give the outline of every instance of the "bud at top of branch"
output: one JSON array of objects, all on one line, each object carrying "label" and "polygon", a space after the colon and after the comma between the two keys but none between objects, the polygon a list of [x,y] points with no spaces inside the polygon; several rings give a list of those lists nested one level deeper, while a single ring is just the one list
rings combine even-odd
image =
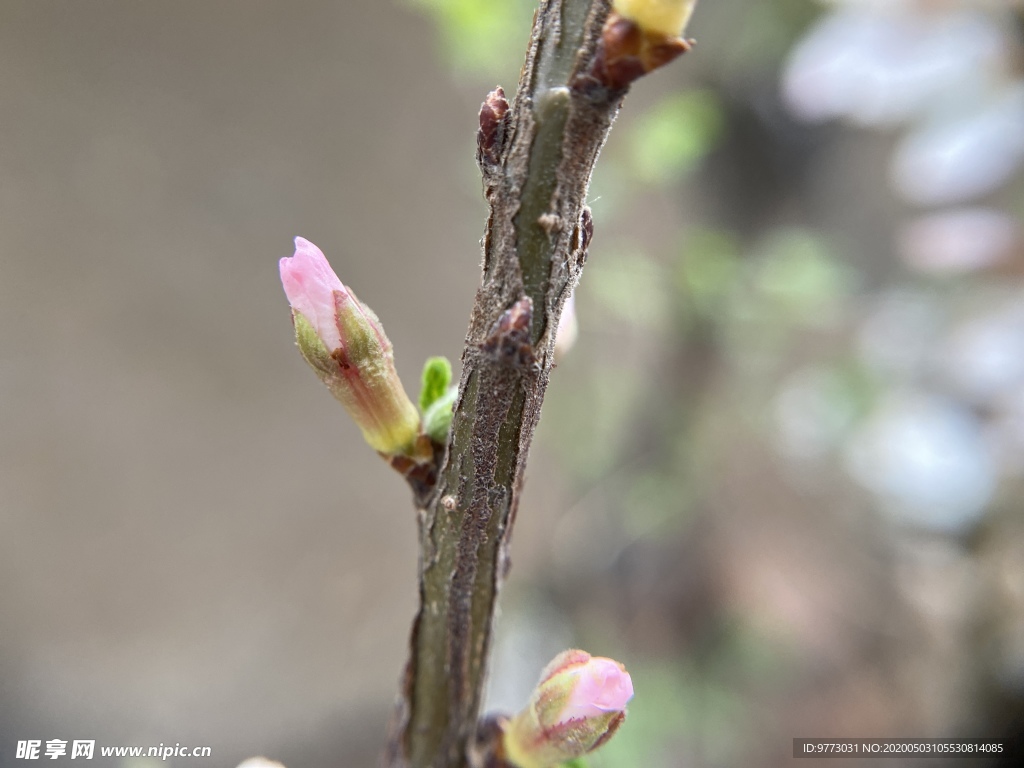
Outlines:
[{"label": "bud at top of branch", "polygon": [[336,315],[335,292],[348,293],[319,248],[304,238],[296,237],[294,256],[282,258],[279,263],[281,281],[287,297],[294,311],[303,315],[330,351],[342,346]]},{"label": "bud at top of branch", "polygon": [[341,282],[318,247],[298,236],[294,256],[282,258],[279,264],[282,284],[292,308],[297,343],[303,356],[321,380],[344,406],[360,428],[368,444],[383,455],[392,456],[413,453],[420,430],[419,414],[405,392],[394,366],[392,347],[376,315]]},{"label": "bud at top of branch", "polygon": [[625,706],[634,694],[631,679],[622,665],[611,659],[591,656],[582,650],[568,650],[556,657],[544,671],[527,707],[507,723],[504,739],[505,757],[519,768],[549,768],[579,757],[595,749],[611,737],[625,718]]},{"label": "bud at top of branch", "polygon": [[606,18],[600,42],[588,70],[574,78],[573,87],[582,93],[593,93],[598,86],[617,92],[627,88],[639,78],[665,65],[690,49],[693,41],[688,41],[681,36],[696,4],[696,0],[613,0],[613,8]]},{"label": "bud at top of branch", "polygon": [[621,16],[637,24],[642,30],[670,37],[680,37],[696,5],[696,0],[613,0],[613,8]]}]

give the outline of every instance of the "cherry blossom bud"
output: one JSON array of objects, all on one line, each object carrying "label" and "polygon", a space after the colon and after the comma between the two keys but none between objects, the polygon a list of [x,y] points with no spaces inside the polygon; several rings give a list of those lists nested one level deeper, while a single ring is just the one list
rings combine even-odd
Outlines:
[{"label": "cherry blossom bud", "polygon": [[296,237],[294,256],[280,259],[280,275],[285,292],[291,305],[297,343],[303,356],[321,380],[344,406],[361,430],[367,443],[386,457],[413,453],[420,430],[420,418],[417,410],[405,392],[394,366],[392,347],[376,315],[341,282],[318,247],[301,237]]},{"label": "cherry blossom bud", "polygon": [[519,768],[551,768],[589,753],[609,739],[625,719],[625,706],[634,694],[631,679],[622,665],[611,659],[591,656],[582,650],[569,650],[558,655],[546,668],[528,706],[508,722],[504,736],[504,750],[506,759]]}]

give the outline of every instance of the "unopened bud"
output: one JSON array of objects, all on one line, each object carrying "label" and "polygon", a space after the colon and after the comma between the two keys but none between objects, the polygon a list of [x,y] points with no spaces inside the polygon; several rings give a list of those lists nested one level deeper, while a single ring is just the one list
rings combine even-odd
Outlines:
[{"label": "unopened bud", "polygon": [[545,670],[528,706],[508,722],[504,736],[504,752],[507,760],[519,768],[550,768],[585,755],[607,741],[625,719],[625,705],[634,696],[631,678],[622,665],[611,659],[591,656],[582,650],[568,650],[556,657]]},{"label": "unopened bud", "polygon": [[621,16],[633,22],[644,31],[671,37],[680,37],[688,22],[696,4],[696,0],[613,0],[613,8]]},{"label": "unopened bud", "polygon": [[304,358],[336,398],[341,402],[360,428],[367,443],[380,453],[389,456],[409,454],[414,451],[420,430],[420,418],[417,410],[406,394],[394,366],[392,347],[376,315],[341,282],[318,247],[301,237],[296,237],[294,256],[282,258],[279,265],[282,284],[292,308],[297,344]]},{"label": "unopened bud", "polygon": [[578,79],[575,86],[585,92],[595,84],[618,92],[643,76],[663,66],[691,48],[692,42],[681,36],[696,4],[696,0],[613,0],[613,8],[606,20],[602,33],[601,41],[588,74]]},{"label": "unopened bud", "polygon": [[477,138],[478,148],[477,159],[482,168],[486,170],[490,166],[495,166],[499,162],[508,122],[509,104],[502,88],[499,86],[487,96],[481,107],[479,117],[479,128]]}]

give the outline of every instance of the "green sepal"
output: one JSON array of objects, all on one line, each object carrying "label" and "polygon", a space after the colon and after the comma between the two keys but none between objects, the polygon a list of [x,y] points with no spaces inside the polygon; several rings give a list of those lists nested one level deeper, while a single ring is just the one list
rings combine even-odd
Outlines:
[{"label": "green sepal", "polygon": [[442,356],[437,356],[426,359],[421,378],[421,391],[419,397],[419,406],[425,417],[428,411],[434,403],[445,396],[452,379],[452,369],[449,360]]},{"label": "green sepal", "polygon": [[302,313],[293,310],[296,342],[303,357],[337,400],[343,405],[360,429],[366,442],[375,450],[385,456],[413,455],[421,425],[420,413],[408,397],[394,368],[392,348],[379,326],[379,321],[365,305],[358,305],[357,311],[343,311],[340,306],[337,321],[345,344],[332,353],[326,346],[312,324]]},{"label": "green sepal", "polygon": [[424,413],[423,418],[424,431],[436,443],[445,444],[453,417],[453,408],[457,395],[457,388],[451,387],[444,391],[440,397],[434,400]]},{"label": "green sepal", "polygon": [[311,367],[321,375],[333,375],[336,365],[331,357],[331,353],[318,335],[316,329],[304,315],[297,311],[293,311],[293,319],[297,345],[303,357]]}]

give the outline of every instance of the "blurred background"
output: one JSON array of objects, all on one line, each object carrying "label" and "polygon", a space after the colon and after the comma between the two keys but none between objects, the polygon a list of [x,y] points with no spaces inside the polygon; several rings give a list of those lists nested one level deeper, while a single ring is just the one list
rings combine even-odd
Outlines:
[{"label": "blurred background", "polygon": [[[794,737],[1012,737],[1024,724],[1024,8],[1011,0],[702,0],[691,27],[697,49],[634,87],[601,158],[590,195],[597,233],[576,299],[577,336],[552,378],[515,535],[489,694],[491,708],[519,709],[547,659],[569,645],[625,661],[636,682],[629,722],[591,762],[592,768],[788,765]],[[215,766],[263,753],[290,766],[373,766],[402,667],[415,603],[416,534],[409,494],[297,356],[276,263],[300,233],[322,247],[340,275],[383,319],[409,390],[428,354],[459,358],[478,273],[484,207],[473,157],[477,107],[495,83],[513,91],[532,14],[532,0],[255,1],[4,0],[0,15],[0,766],[14,765],[18,739],[95,739],[99,745],[209,744]]]}]

